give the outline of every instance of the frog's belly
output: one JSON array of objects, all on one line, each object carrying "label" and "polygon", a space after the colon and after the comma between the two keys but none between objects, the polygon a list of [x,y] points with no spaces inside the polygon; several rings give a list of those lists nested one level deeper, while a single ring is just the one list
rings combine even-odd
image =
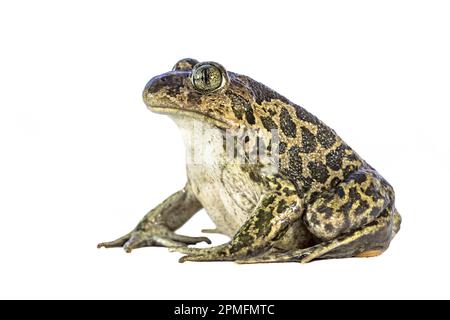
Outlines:
[{"label": "frog's belly", "polygon": [[262,189],[259,185],[250,179],[248,173],[244,172],[240,169],[238,164],[229,164],[225,167],[219,165],[218,162],[200,165],[188,165],[187,170],[189,181],[195,194],[216,226],[219,231],[232,237],[252,213],[258,202],[261,197]]},{"label": "frog's belly", "polygon": [[188,179],[194,193],[216,225],[219,231],[230,236],[234,235],[252,213],[262,195],[262,187],[250,179],[248,173],[242,171],[241,167],[242,163],[235,159],[227,157],[223,147],[224,132],[212,125],[193,118],[173,115],[172,118],[180,128],[186,147]]}]

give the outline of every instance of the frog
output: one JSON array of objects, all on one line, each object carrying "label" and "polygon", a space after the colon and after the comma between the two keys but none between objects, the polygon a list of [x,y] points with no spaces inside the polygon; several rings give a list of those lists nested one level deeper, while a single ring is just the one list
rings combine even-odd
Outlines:
[{"label": "frog", "polygon": [[[244,264],[290,262],[306,263],[317,260],[358,257],[374,257],[384,253],[400,229],[402,219],[395,205],[395,194],[392,186],[332,129],[304,108],[250,77],[226,70],[220,63],[210,61],[200,62],[192,57],[179,60],[170,71],[154,77],[147,83],[143,91],[143,100],[150,111],[168,116],[177,124],[183,137],[187,153],[195,152],[203,146],[209,147],[197,153],[201,161],[186,161],[187,182],[185,186],[146,214],[132,231],[113,241],[100,243],[99,248],[123,247],[127,252],[144,247],[166,247],[183,255],[179,261],[231,261]],[[208,237],[181,235],[176,231],[203,208],[217,227],[202,232],[223,234],[230,238],[228,242],[214,246],[201,247],[192,246],[202,242],[212,245]],[[267,153],[268,157],[253,157],[253,161],[244,161],[228,150],[225,137],[241,137],[243,132],[250,132],[259,139],[243,139],[244,160],[248,160],[249,152],[257,147]]]}]

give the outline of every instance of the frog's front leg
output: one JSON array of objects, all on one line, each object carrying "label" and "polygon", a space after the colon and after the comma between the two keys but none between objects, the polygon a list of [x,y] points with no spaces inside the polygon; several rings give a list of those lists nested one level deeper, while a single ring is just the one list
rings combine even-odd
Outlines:
[{"label": "frog's front leg", "polygon": [[191,190],[188,183],[186,187],[172,195],[155,208],[150,211],[139,223],[135,229],[129,233],[111,242],[105,242],[98,244],[98,248],[123,247],[127,252],[131,252],[133,249],[148,246],[157,246],[174,247],[203,242],[211,243],[209,239],[205,237],[191,237],[177,234],[175,231],[191,218],[194,214],[200,210],[202,206]]},{"label": "frog's front leg", "polygon": [[231,241],[225,244],[209,248],[174,248],[171,250],[187,254],[179,260],[180,262],[191,261],[232,261],[246,259],[258,255],[271,249],[273,244],[284,235],[290,225],[301,217],[301,204],[293,186],[289,184],[280,189],[280,191],[273,191],[265,194],[259,202],[250,218],[242,226],[232,239]]}]

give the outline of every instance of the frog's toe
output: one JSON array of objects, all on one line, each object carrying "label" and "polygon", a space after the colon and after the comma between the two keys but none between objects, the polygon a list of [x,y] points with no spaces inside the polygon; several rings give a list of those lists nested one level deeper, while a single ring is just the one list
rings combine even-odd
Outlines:
[{"label": "frog's toe", "polygon": [[144,232],[133,232],[129,240],[123,245],[123,249],[128,253],[131,253],[132,250],[143,247],[147,246],[151,246],[156,244],[156,241],[154,240],[152,235],[147,234]]},{"label": "frog's toe", "polygon": [[171,251],[176,251],[185,254],[178,262],[195,261],[233,261],[237,259],[238,255],[230,252],[230,248],[228,244],[221,245],[209,248],[195,248],[183,247],[171,248]]},{"label": "frog's toe", "polygon": [[121,247],[130,239],[131,233],[128,234],[117,239],[112,241],[99,243],[97,246],[97,248],[110,248]]},{"label": "frog's toe", "polygon": [[186,255],[184,256],[179,259],[179,263],[183,263],[189,261],[205,261],[203,260],[198,260],[202,257],[204,257],[201,255]]},{"label": "frog's toe", "polygon": [[182,263],[189,261],[196,262],[201,262],[220,261],[234,261],[236,258],[232,255],[223,255],[209,254],[205,254],[191,255],[189,254],[184,256],[179,259],[179,262]]},{"label": "frog's toe", "polygon": [[179,259],[179,262],[182,263],[189,261],[196,262],[219,261],[224,259],[218,259],[218,257],[216,257],[205,255],[185,255]]},{"label": "frog's toe", "polygon": [[292,251],[282,252],[274,252],[270,251],[262,254],[258,256],[241,259],[236,260],[235,262],[241,264],[271,263],[294,262],[306,263],[311,261],[315,256],[312,255],[313,251],[309,248],[301,249]]},{"label": "frog's toe", "polygon": [[181,235],[171,232],[164,235],[156,235],[151,233],[139,232],[135,232],[127,242],[125,243],[124,248],[126,252],[130,252],[134,249],[142,247],[151,246],[161,246],[171,248],[182,248],[188,246],[186,245],[195,244],[201,242],[212,243],[209,239],[205,237],[193,237]]},{"label": "frog's toe", "polygon": [[187,245],[192,244],[196,244],[202,242],[206,242],[204,243],[210,244],[212,243],[210,239],[206,237],[194,237],[176,234],[177,233],[172,233],[170,236],[171,239],[175,241],[177,241],[183,243]]},{"label": "frog's toe", "polygon": [[226,255],[228,252],[228,244],[224,244],[216,246],[207,248],[200,248],[184,247],[170,248],[171,251],[189,255]]}]

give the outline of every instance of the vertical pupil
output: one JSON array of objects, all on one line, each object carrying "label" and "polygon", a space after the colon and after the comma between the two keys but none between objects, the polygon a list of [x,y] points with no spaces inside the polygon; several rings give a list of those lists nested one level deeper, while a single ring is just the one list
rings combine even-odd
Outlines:
[{"label": "vertical pupil", "polygon": [[218,68],[213,65],[205,64],[194,68],[193,72],[190,76],[192,84],[197,90],[205,92],[211,92],[216,90],[220,88],[223,81],[221,72]]},{"label": "vertical pupil", "polygon": [[202,71],[202,74],[201,74],[203,82],[206,84],[210,83],[209,82],[210,75],[209,68],[204,68],[200,71]]}]

